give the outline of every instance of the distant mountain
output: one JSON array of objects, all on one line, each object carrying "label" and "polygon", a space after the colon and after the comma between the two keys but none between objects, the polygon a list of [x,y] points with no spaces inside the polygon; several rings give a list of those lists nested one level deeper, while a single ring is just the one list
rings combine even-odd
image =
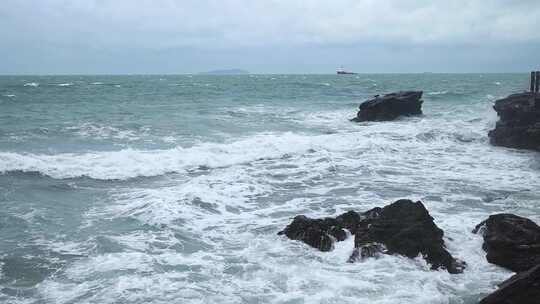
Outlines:
[{"label": "distant mountain", "polygon": [[236,75],[249,74],[249,72],[245,70],[239,69],[223,69],[221,70],[216,70],[204,72],[199,73],[199,74],[210,75]]}]

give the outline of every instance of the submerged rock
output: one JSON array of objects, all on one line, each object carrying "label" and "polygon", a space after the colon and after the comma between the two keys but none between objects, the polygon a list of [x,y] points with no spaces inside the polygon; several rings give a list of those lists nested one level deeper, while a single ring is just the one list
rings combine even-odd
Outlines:
[{"label": "submerged rock", "polygon": [[[363,256],[372,256],[380,253],[405,255],[410,258],[414,258],[421,254],[431,266],[432,269],[444,268],[450,273],[461,273],[465,267],[465,263],[454,258],[450,254],[445,248],[443,237],[443,231],[435,225],[433,219],[420,201],[414,202],[410,200],[399,200],[381,209],[378,218],[365,220],[360,223],[355,233],[355,250],[350,260]],[[384,246],[373,246],[378,243]],[[377,252],[377,249],[382,249],[382,252]],[[369,250],[364,250],[367,245]]]},{"label": "submerged rock", "polygon": [[525,92],[511,95],[507,97],[496,101],[494,107],[500,119],[496,124],[495,129],[489,132],[490,142],[494,145],[503,146],[513,148],[529,149],[540,150],[540,94],[536,94],[531,92]]},{"label": "submerged rock", "polygon": [[480,301],[480,304],[536,304],[540,303],[540,264],[527,271],[522,272],[515,275],[502,283],[497,290]]},{"label": "submerged rock", "polygon": [[421,99],[423,92],[421,91],[404,91],[400,92],[388,94],[381,97],[377,95],[375,98],[363,102],[359,107],[360,111],[357,113],[357,117],[351,120],[357,122],[368,121],[387,121],[396,119],[400,116],[417,115],[422,114],[421,106],[423,102]]},{"label": "submerged rock", "polygon": [[540,264],[540,227],[531,220],[511,214],[497,214],[491,216],[486,220],[476,226],[473,232],[482,234],[484,241],[483,248],[487,253],[486,257],[489,262],[509,269],[516,272],[527,270],[534,266]]}]

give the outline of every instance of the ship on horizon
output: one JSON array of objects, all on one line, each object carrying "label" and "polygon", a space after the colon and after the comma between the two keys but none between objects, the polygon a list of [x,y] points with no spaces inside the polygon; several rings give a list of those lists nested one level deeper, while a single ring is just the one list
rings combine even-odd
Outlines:
[{"label": "ship on horizon", "polygon": [[347,71],[342,67],[341,67],[337,69],[336,73],[339,75],[349,75],[358,74],[353,72]]}]

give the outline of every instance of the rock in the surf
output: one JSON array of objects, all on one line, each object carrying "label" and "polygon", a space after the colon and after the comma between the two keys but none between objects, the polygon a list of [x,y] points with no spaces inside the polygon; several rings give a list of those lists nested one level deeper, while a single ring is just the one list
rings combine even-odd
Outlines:
[{"label": "rock in the surf", "polygon": [[540,264],[526,271],[518,273],[502,283],[497,290],[480,301],[480,304],[536,304],[540,303]]},{"label": "rock in the surf", "polygon": [[443,231],[435,225],[433,219],[420,201],[415,202],[403,199],[382,208],[376,218],[361,220],[355,232],[355,249],[350,261],[383,253],[388,254],[398,254],[412,258],[422,255],[433,269],[445,268],[449,273],[461,273],[465,267],[465,263],[454,258],[445,248],[443,237]]},{"label": "rock in the surf", "polygon": [[477,225],[473,231],[475,233],[479,233],[483,236],[484,240],[483,248],[487,253],[486,257],[489,262],[506,268],[516,272],[525,271],[536,265],[540,264],[540,227],[535,223],[529,219],[511,214],[497,214],[491,216],[486,220]]},{"label": "rock in the surf", "polygon": [[500,119],[496,124],[496,128],[489,132],[490,142],[494,145],[503,146],[512,148],[531,149],[540,151],[540,94],[536,94],[531,92],[525,92],[511,95],[507,97],[496,101],[494,107]]},{"label": "rock in the surf", "polygon": [[278,233],[294,240],[299,240],[322,251],[329,251],[333,249],[335,242],[344,240],[347,236],[345,229],[355,235],[355,248],[348,262],[353,262],[357,260],[387,254],[398,254],[413,258],[422,255],[433,269],[443,268],[452,273],[460,273],[465,268],[465,263],[453,258],[444,246],[443,231],[436,226],[428,212],[422,203],[409,200],[399,200],[383,208],[375,208],[363,213],[350,211],[335,218],[312,219],[302,215],[296,216],[291,223],[282,231]]},{"label": "rock in the surf", "polygon": [[334,218],[329,217],[321,219],[314,219],[301,215],[295,217],[292,222],[282,231],[277,234],[282,235],[286,235],[289,239],[301,241],[309,245],[322,251],[329,251],[333,249],[335,241],[342,241],[346,239],[347,235],[345,229],[351,232],[355,231],[357,226],[361,220],[369,217],[376,216],[377,212],[380,208],[376,208],[362,214],[353,211],[349,211]]},{"label": "rock in the surf", "polygon": [[403,91],[401,92],[393,93],[382,96],[377,96],[360,104],[356,119],[355,117],[351,120],[357,122],[368,121],[386,121],[393,120],[401,116],[418,115],[422,114],[421,108],[423,101],[421,99],[423,92],[421,91]]}]

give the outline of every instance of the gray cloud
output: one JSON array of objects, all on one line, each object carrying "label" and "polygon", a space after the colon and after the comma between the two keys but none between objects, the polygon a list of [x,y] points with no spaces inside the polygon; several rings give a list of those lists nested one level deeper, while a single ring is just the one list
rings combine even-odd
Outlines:
[{"label": "gray cloud", "polygon": [[[114,54],[121,50],[131,53],[144,52],[147,56],[178,50],[190,57],[196,57],[194,53],[214,52],[218,49],[243,52],[252,50],[262,56],[265,48],[286,49],[290,52],[341,48],[343,54],[352,49],[385,49],[382,53],[393,54],[392,48],[427,48],[440,52],[443,46],[471,48],[503,48],[513,45],[521,45],[524,53],[540,44],[540,1],[480,0],[432,1],[422,0],[345,0],[323,1],[278,0],[260,1],[234,0],[215,1],[205,0],[153,0],[128,1],[86,0],[75,1],[59,0],[30,1],[26,0],[4,0],[0,9],[0,53],[11,56],[13,64],[4,63],[6,71],[20,69],[23,60],[31,60],[30,52],[42,61],[61,62],[61,54],[76,59],[78,53],[87,57],[77,60],[113,60]],[[258,55],[250,52],[244,59],[248,62]],[[242,65],[242,60],[235,59],[230,65]],[[227,65],[226,58],[216,65]]]}]

